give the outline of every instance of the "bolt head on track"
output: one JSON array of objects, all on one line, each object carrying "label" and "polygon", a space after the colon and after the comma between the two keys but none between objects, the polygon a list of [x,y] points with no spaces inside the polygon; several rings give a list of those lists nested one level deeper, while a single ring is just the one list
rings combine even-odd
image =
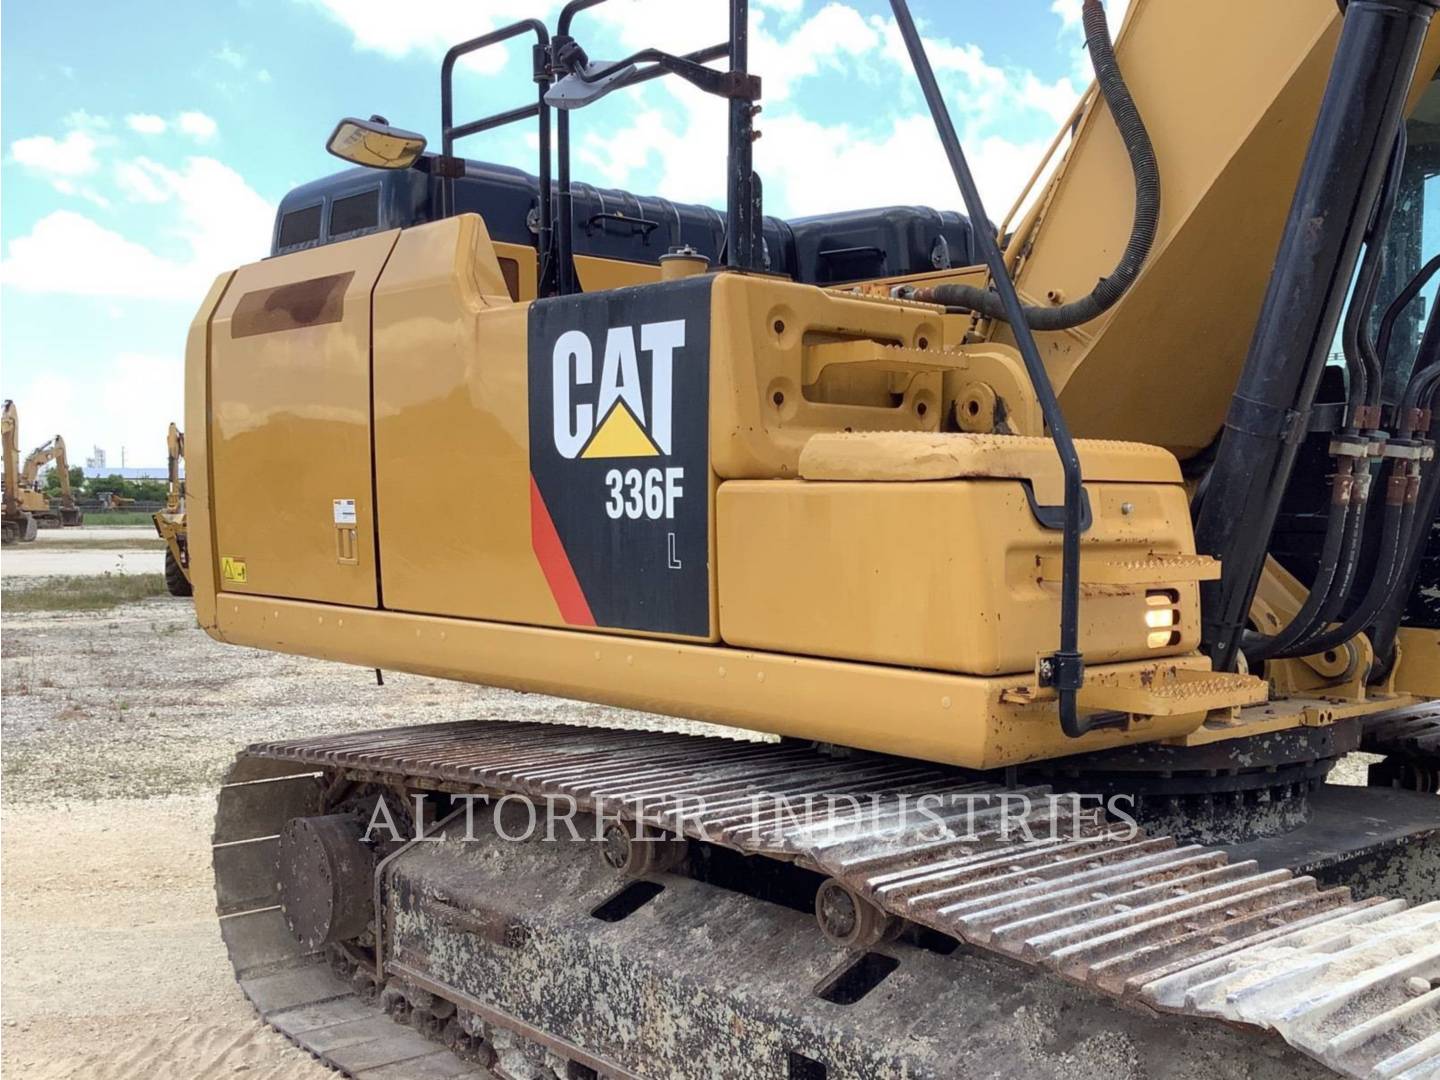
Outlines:
[{"label": "bolt head on track", "polygon": [[315,949],[357,937],[367,929],[373,914],[373,878],[376,859],[372,848],[362,841],[363,827],[355,817],[339,814],[289,819],[281,833],[278,846],[277,867],[281,908],[289,928],[306,948]]}]

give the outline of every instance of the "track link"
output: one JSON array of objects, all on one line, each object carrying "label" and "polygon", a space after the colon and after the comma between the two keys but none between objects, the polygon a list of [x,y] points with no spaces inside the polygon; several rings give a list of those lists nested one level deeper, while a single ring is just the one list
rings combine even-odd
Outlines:
[{"label": "track link", "polygon": [[[835,758],[812,748],[660,733],[522,723],[476,721],[255,745],[242,755],[221,794],[216,833],[216,874],[222,926],[241,984],[265,1020],[337,1067],[361,1078],[488,1075],[363,1006],[324,967],[293,968],[297,947],[285,931],[265,870],[280,826],[291,816],[318,812],[317,771],[386,786],[572,802],[583,811],[640,822],[745,853],[787,860],[838,880],[885,911],[1143,1008],[1240,1024],[1277,1033],[1293,1046],[1345,1075],[1418,1080],[1440,1076],[1440,902],[1411,907],[1404,899],[1353,901],[1347,888],[1321,889],[1313,878],[1229,860],[1225,852],[1088,821],[1061,835],[1016,839],[1006,796],[1043,797],[1044,788],[1008,789],[943,766],[860,753]],[[928,793],[970,797],[962,838],[940,837],[931,818],[900,828],[903,799]],[[399,1058],[378,1064],[350,1059],[337,1047],[335,1009],[344,1014],[337,1029],[375,1052],[376,1023],[386,1024]],[[773,796],[817,800],[813,811],[768,814]],[[862,798],[862,815],[825,801],[831,796]]]},{"label": "track link", "polygon": [[1386,759],[1371,768],[1371,784],[1377,786],[1394,786],[1430,792],[1440,791],[1440,705],[1432,702],[1384,714],[1366,720],[1359,749],[1381,755]]}]

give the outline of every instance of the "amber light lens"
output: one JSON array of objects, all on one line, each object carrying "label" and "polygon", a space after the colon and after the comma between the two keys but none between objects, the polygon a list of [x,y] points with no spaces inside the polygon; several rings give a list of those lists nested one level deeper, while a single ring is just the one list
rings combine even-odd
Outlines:
[{"label": "amber light lens", "polygon": [[1180,613],[1178,609],[1179,595],[1176,590],[1149,590],[1146,594],[1146,605],[1145,620],[1147,628],[1147,647],[1154,649],[1174,646],[1180,639]]}]

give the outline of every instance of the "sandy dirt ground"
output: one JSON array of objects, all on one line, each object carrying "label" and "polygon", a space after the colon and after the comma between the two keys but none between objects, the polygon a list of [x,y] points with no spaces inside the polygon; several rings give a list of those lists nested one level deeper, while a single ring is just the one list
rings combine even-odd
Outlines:
[{"label": "sandy dirt ground", "polygon": [[84,543],[107,540],[130,540],[136,538],[149,538],[159,540],[152,525],[104,526],[85,525],[81,527],[46,529],[39,532],[35,543],[44,546],[54,544],[79,542]]},{"label": "sandy dirt ground", "polygon": [[[25,614],[3,619],[3,662],[3,791],[0,795],[3,872],[0,962],[0,1065],[5,1077],[63,1080],[199,1080],[230,1078],[318,1080],[335,1075],[258,1023],[235,985],[214,922],[208,848],[214,790],[238,747],[260,739],[479,717],[648,725],[659,719],[558,700],[389,673],[382,688],[369,670],[218,645],[196,628],[189,602],[164,598],[130,604],[102,614]],[[666,726],[705,731],[705,726],[666,721]],[[1362,762],[1347,769],[1362,783]]]},{"label": "sandy dirt ground", "polygon": [[[164,550],[158,547],[154,550],[134,550],[121,547],[148,539],[161,542],[151,526],[111,526],[52,529],[41,530],[34,542],[7,547],[0,562],[0,578],[37,577],[64,574],[91,575],[164,573]],[[116,544],[113,550],[100,546],[107,542]]]},{"label": "sandy dirt ground", "polygon": [[86,549],[67,551],[63,542],[52,545],[29,545],[8,549],[0,563],[0,578],[39,577],[58,575],[141,574],[164,573],[164,551]]},{"label": "sandy dirt ground", "polygon": [[312,1080],[336,1075],[258,1024],[231,976],[214,920],[208,852],[214,790],[238,747],[258,739],[477,717],[542,718],[568,722],[636,723],[645,718],[604,708],[389,673],[380,688],[370,670],[221,646],[196,629],[188,602],[164,598],[125,606],[104,614],[27,614],[3,619],[3,802],[0,806],[3,916],[0,1065],[5,1077],[50,1080],[185,1080],[218,1077]]}]

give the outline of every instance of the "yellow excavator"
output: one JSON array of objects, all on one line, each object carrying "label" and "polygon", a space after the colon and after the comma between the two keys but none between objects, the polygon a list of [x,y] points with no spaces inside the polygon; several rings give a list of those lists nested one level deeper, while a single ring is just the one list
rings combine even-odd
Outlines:
[{"label": "yellow excavator", "polygon": [[[38,528],[71,527],[83,524],[83,514],[76,505],[71,489],[68,461],[64,440],[58,435],[34,449],[19,466],[18,433],[18,412],[12,400],[3,403],[3,452],[4,458],[3,543],[35,541]],[[55,507],[41,489],[39,481],[40,469],[53,462],[59,479],[59,505]]]},{"label": "yellow excavator", "polygon": [[[1101,0],[1083,0],[1083,30],[1096,77],[1008,216],[989,217],[906,0],[890,4],[965,212],[899,206],[785,220],[765,215],[752,155],[763,83],[748,65],[749,9],[730,0],[727,40],[682,56],[653,47],[614,62],[589,57],[576,21],[602,0],[570,0],[552,26],[530,18],[452,47],[442,64],[440,148],[378,116],[341,120],[327,148],[356,167],[290,191],[277,212],[270,258],[220,275],[189,329],[186,376],[188,570],[199,624],[218,641],[665,714],[571,725],[482,719],[257,743],[241,752],[219,795],[213,858],[220,925],[240,984],[266,1023],[353,1077],[904,1077],[1100,1075],[1118,1037],[1136,1075],[1173,1075],[1177,1054],[1252,1075],[1440,1076],[1440,576],[1435,215],[1440,212],[1440,38],[1433,0],[1134,0],[1114,42]],[[728,116],[725,212],[572,181],[571,132],[594,100],[663,77],[723,99]],[[533,45],[533,87],[514,108],[468,121],[455,111],[455,65],[506,40]],[[519,122],[538,127],[538,175],[459,157],[457,141]],[[1354,751],[1369,753],[1368,786],[1326,781]],[[462,461],[469,490],[456,499],[429,464]]]},{"label": "yellow excavator", "polygon": [[164,507],[151,516],[158,535],[166,545],[164,572],[166,586],[170,596],[189,597],[192,593],[188,567],[189,561],[184,499],[184,486],[180,474],[180,466],[184,459],[184,435],[172,421],[167,430],[167,495]]}]

